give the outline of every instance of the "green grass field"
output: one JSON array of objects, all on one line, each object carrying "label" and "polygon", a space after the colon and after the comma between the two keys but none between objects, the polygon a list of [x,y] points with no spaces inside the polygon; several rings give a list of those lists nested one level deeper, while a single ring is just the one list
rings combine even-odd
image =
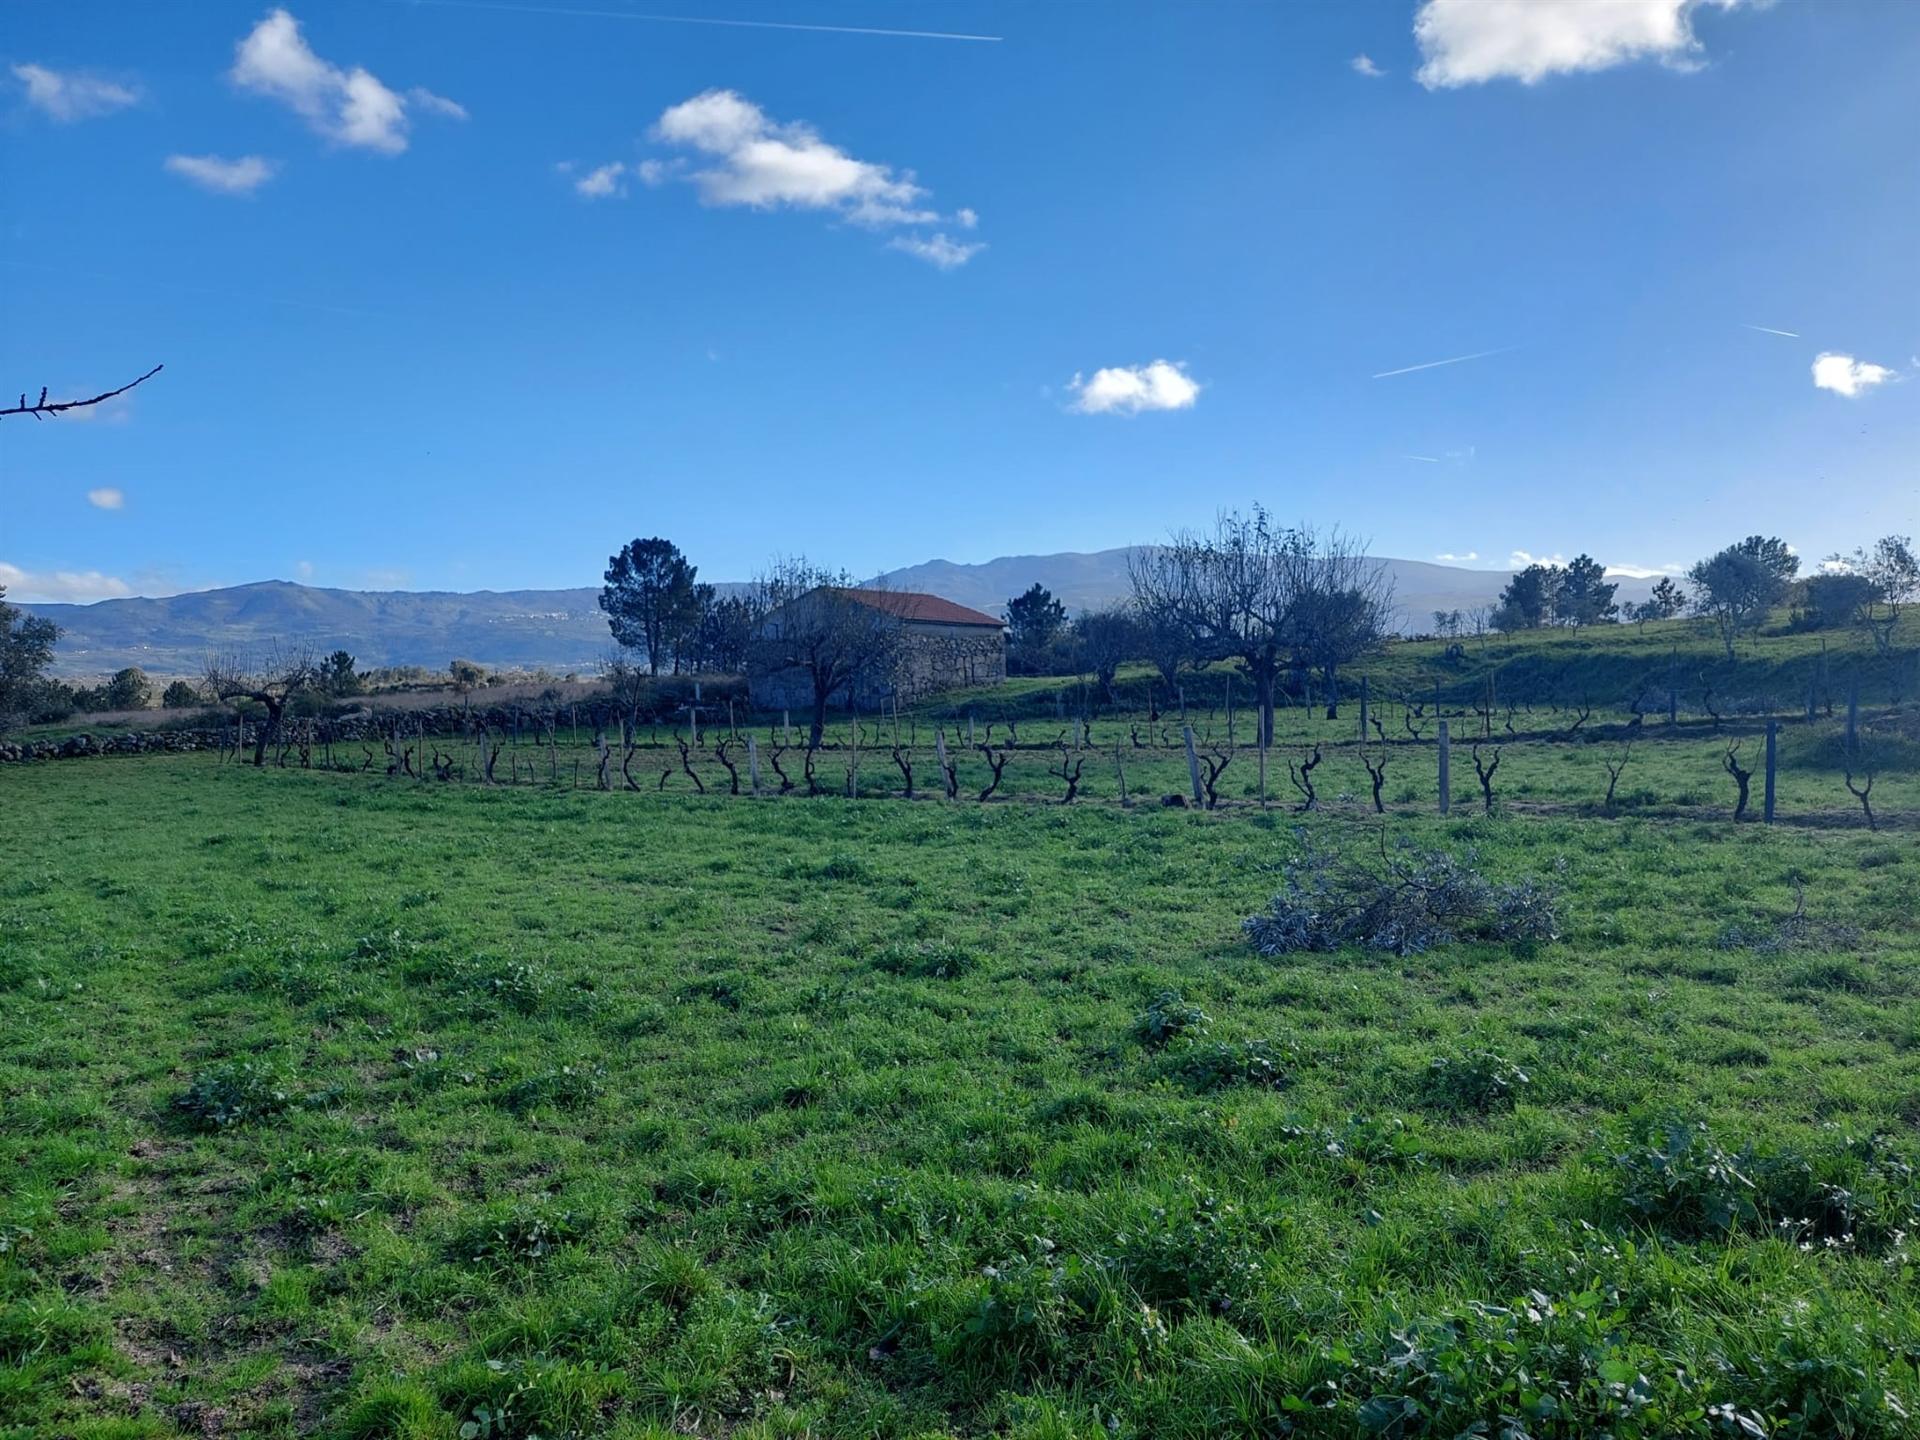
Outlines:
[{"label": "green grass field", "polygon": [[[1920,854],[1909,825],[1729,825],[1721,738],[1684,731],[1634,759],[1702,797],[1600,819],[1587,752],[1511,749],[1507,814],[1434,817],[1428,759],[1411,752],[1390,832],[1562,887],[1563,938],[1533,947],[1465,941],[1406,958],[1361,949],[1263,959],[1240,934],[1302,842],[1373,848],[1381,826],[1361,800],[1316,814],[894,800],[668,794],[422,783],[358,774],[219,766],[210,755],[59,762],[0,770],[0,805],[16,843],[0,885],[0,1154],[0,1434],[39,1435],[708,1436],[1911,1435],[1920,1408],[1920,1310],[1912,1261],[1920,1087]],[[1184,757],[1155,772],[1135,793],[1184,788]],[[1830,779],[1813,729],[1794,774]],[[1913,810],[1910,775],[1888,775],[1888,811]]]}]

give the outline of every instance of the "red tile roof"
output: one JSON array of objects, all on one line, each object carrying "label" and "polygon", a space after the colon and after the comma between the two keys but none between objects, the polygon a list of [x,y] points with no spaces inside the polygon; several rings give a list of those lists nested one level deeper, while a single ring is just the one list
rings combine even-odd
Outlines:
[{"label": "red tile roof", "polygon": [[851,589],[843,592],[851,598],[909,622],[992,627],[999,630],[1005,626],[1002,619],[929,593],[882,590]]}]

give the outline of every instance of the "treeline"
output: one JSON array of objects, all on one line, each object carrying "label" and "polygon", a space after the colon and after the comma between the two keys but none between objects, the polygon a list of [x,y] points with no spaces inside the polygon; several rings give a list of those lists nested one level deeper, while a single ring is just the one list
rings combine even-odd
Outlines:
[{"label": "treeline", "polygon": [[1534,563],[1515,574],[1494,604],[1469,611],[1433,611],[1434,632],[1449,637],[1493,631],[1512,633],[1549,626],[1577,627],[1619,621],[1643,623],[1691,614],[1712,623],[1731,658],[1739,637],[1762,627],[1782,608],[1788,608],[1787,632],[1852,628],[1869,636],[1880,653],[1888,651],[1903,608],[1920,598],[1920,564],[1909,536],[1888,535],[1867,546],[1828,556],[1815,574],[1801,578],[1799,555],[1780,537],[1751,535],[1698,561],[1686,572],[1687,591],[1670,576],[1660,578],[1647,601],[1623,606],[1616,601],[1618,582],[1608,580],[1605,567],[1584,553],[1565,565]]}]

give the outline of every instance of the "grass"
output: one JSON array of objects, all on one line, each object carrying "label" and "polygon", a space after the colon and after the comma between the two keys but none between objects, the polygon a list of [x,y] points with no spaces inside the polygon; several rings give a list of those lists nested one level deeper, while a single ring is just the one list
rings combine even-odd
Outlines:
[{"label": "grass", "polygon": [[[782,800],[439,785],[158,756],[6,768],[0,798],[17,846],[0,883],[0,1434],[7,1436],[1007,1436],[1452,1435],[1511,1417],[1531,1435],[1908,1435],[1920,1406],[1920,1319],[1911,1252],[1920,1062],[1920,863],[1910,834],[1547,813],[1441,819],[1408,802],[1392,832],[1478,858],[1495,880],[1548,877],[1564,889],[1561,941],[1260,958],[1239,933],[1299,852],[1295,816],[1232,810]],[[1305,819],[1318,843],[1374,846],[1376,821],[1344,808]]]}]

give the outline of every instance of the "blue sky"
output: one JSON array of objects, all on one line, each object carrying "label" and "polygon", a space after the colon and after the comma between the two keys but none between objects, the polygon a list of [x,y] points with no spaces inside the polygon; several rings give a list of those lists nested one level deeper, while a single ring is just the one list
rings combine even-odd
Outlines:
[{"label": "blue sky", "polygon": [[[89,599],[282,577],[353,588],[512,588],[596,583],[608,552],[635,534],[674,537],[711,578],[744,578],[778,552],[867,572],[937,556],[960,560],[1147,541],[1246,503],[1371,535],[1375,553],[1486,564],[1582,550],[1641,570],[1680,564],[1749,531],[1780,532],[1811,557],[1920,524],[1920,5],[1659,0],[1252,5],[732,4],[671,14],[846,29],[642,21],[624,1],[150,5],[11,6],[0,48],[0,384],[94,394],[163,361],[164,373],[88,419],[0,419],[0,577],[16,598]],[[849,33],[859,27],[998,38]]]}]

